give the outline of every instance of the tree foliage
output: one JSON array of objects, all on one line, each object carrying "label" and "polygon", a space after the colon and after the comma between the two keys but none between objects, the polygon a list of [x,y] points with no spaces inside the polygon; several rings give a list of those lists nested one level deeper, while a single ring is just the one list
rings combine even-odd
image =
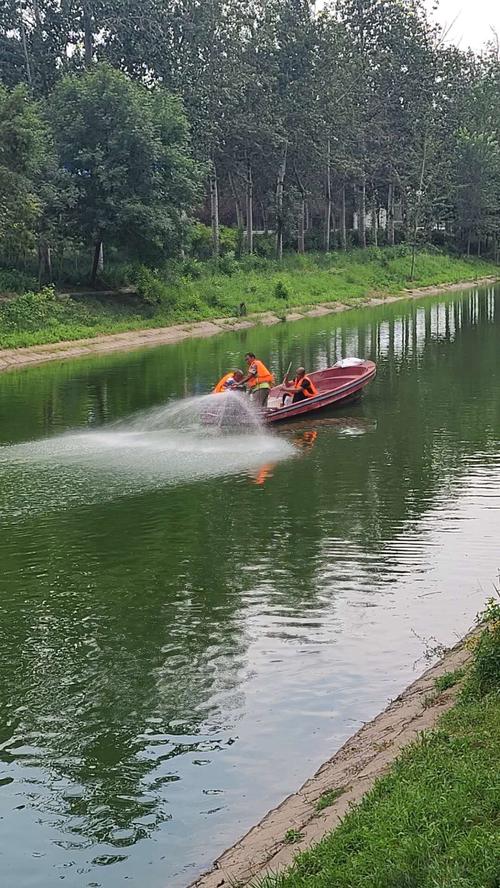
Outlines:
[{"label": "tree foliage", "polygon": [[31,245],[37,221],[42,213],[41,184],[41,172],[45,161],[51,150],[48,132],[35,102],[30,99],[24,86],[18,86],[10,91],[0,85],[0,240],[5,248],[14,254],[24,247]]},{"label": "tree foliage", "polygon": [[150,90],[107,65],[99,65],[83,75],[68,75],[58,83],[51,98],[50,111],[60,162],[76,187],[76,200],[70,214],[70,223],[74,232],[95,243],[105,241],[143,254],[155,249],[173,251],[179,244],[183,227],[182,215],[190,209],[196,197],[197,169],[188,152],[188,133],[187,122],[178,99],[159,89]]},{"label": "tree foliage", "polygon": [[[275,231],[278,254],[284,246],[331,248],[440,237],[457,248],[496,251],[499,234],[500,61],[493,47],[476,56],[446,45],[428,18],[423,0],[335,0],[318,11],[310,0],[110,0],[5,0],[0,11],[0,102],[24,103],[25,113],[37,115],[32,141],[23,148],[34,158],[30,171],[4,173],[0,245],[5,253],[6,231],[20,240],[43,236],[55,243],[68,238],[88,245],[102,240],[148,259],[182,251],[186,221],[193,215],[212,224],[213,252],[219,254],[220,222],[239,228],[238,249],[254,250],[254,228]],[[52,159],[54,142],[58,159],[40,164],[39,139]],[[204,203],[197,186],[204,175],[208,200]],[[7,175],[18,175],[14,189],[6,188]]]}]

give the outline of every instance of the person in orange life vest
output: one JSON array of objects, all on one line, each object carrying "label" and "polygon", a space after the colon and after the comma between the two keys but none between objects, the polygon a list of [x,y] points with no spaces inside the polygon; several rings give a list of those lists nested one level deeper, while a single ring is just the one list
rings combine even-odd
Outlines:
[{"label": "person in orange life vest", "polygon": [[296,403],[316,396],[319,392],[312,382],[310,378],[306,375],[305,368],[301,367],[296,369],[295,379],[289,383],[286,377],[284,382],[285,392],[283,396],[283,405],[292,403]]},{"label": "person in orange life vest", "polygon": [[245,354],[245,360],[247,364],[247,375],[241,380],[240,385],[246,384],[253,402],[257,406],[262,408],[266,406],[270,389],[274,381],[274,377],[264,364],[252,353]]},{"label": "person in orange life vest", "polygon": [[215,386],[212,393],[222,393],[228,391],[237,389],[241,385],[243,378],[243,372],[239,368],[224,375]]}]

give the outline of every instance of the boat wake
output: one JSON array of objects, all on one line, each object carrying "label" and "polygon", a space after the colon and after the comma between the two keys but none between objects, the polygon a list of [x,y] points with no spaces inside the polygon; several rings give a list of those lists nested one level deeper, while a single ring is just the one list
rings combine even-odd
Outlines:
[{"label": "boat wake", "polygon": [[30,511],[37,506],[55,508],[101,501],[175,484],[194,482],[227,475],[253,473],[265,464],[289,458],[297,452],[291,443],[266,431],[244,398],[229,394],[193,398],[143,412],[96,430],[71,432],[54,437],[0,448],[0,513],[23,510],[23,503]]}]

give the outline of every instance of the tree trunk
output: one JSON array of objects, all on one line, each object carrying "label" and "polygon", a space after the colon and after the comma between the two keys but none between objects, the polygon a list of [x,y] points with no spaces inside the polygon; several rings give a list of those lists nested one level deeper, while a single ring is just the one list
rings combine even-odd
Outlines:
[{"label": "tree trunk", "polygon": [[374,188],[372,192],[371,211],[371,223],[372,243],[374,246],[378,246],[378,218],[377,195]]},{"label": "tree trunk", "polygon": [[182,210],[181,214],[180,243],[180,256],[184,261],[186,254],[186,234],[188,226],[188,216],[186,211]]},{"label": "tree trunk", "polygon": [[236,221],[238,230],[242,231],[244,226],[243,221],[243,217],[240,200],[235,187],[233,177],[231,172],[229,169],[228,176],[229,182],[235,205]]},{"label": "tree trunk", "polygon": [[305,254],[305,199],[303,195],[300,201],[298,217],[298,232],[297,249],[299,254]]},{"label": "tree trunk", "polygon": [[212,160],[209,183],[210,189],[210,203],[211,217],[212,239],[212,258],[218,259],[220,251],[219,222],[218,184],[216,167]]},{"label": "tree trunk", "polygon": [[44,49],[43,24],[38,0],[33,0],[32,4],[35,24],[35,27],[32,33],[32,40],[38,50],[38,54],[35,53],[35,59],[38,55],[38,71],[42,85],[43,95],[48,96],[49,90],[46,67],[46,57]]},{"label": "tree trunk", "polygon": [[52,270],[51,249],[47,241],[40,239],[38,246],[39,268],[39,287],[43,282],[52,282]]},{"label": "tree trunk", "polygon": [[26,34],[22,10],[20,10],[19,15],[20,32],[25,63],[26,73],[28,83],[31,89],[32,87],[32,75],[26,38]]},{"label": "tree trunk", "polygon": [[298,189],[300,193],[300,201],[298,215],[298,225],[297,250],[299,254],[305,254],[305,223],[306,201],[306,191],[294,162],[294,171]]},{"label": "tree trunk", "polygon": [[361,187],[359,190],[358,213],[358,221],[359,243],[362,249],[366,249],[366,182],[365,175],[363,174]]},{"label": "tree trunk", "polygon": [[246,220],[247,242],[247,250],[249,254],[253,254],[253,178],[250,160],[247,158],[246,196]]},{"label": "tree trunk", "polygon": [[413,235],[412,254],[410,280],[414,279],[418,230],[420,211],[421,202],[423,194],[423,189],[425,177],[427,157],[427,133],[424,137],[421,170],[414,216],[414,224]]},{"label": "tree trunk", "polygon": [[403,234],[403,238],[405,242],[409,243],[411,238],[411,229],[410,218],[408,208],[408,198],[407,189],[401,189],[400,194],[402,213]]},{"label": "tree trunk", "polygon": [[347,239],[346,216],[346,186],[344,181],[342,185],[341,196],[341,214],[340,223],[341,245],[343,250],[346,251],[347,249]]},{"label": "tree trunk", "polygon": [[331,176],[331,140],[328,138],[327,147],[326,174],[326,194],[325,217],[324,245],[326,254],[330,251],[331,216],[332,214],[332,199]]},{"label": "tree trunk", "polygon": [[286,172],[287,156],[287,143],[285,143],[282,159],[278,171],[276,193],[276,258],[281,262],[283,255],[283,230],[284,226],[283,213],[283,203],[284,181]]},{"label": "tree trunk", "polygon": [[264,233],[267,236],[269,232],[268,211],[267,207],[263,201],[259,201],[261,211],[262,221],[262,225]]},{"label": "tree trunk", "polygon": [[103,243],[101,238],[95,241],[91,275],[90,282],[92,286],[95,285],[97,279],[102,253],[102,247]]},{"label": "tree trunk", "polygon": [[93,27],[91,10],[87,2],[84,2],[82,7],[83,17],[84,45],[84,51],[85,67],[88,68],[92,65],[93,57]]},{"label": "tree trunk", "polygon": [[388,189],[387,212],[387,244],[394,247],[395,242],[394,207],[395,199],[394,201],[395,194],[394,183],[391,177],[389,182]]}]

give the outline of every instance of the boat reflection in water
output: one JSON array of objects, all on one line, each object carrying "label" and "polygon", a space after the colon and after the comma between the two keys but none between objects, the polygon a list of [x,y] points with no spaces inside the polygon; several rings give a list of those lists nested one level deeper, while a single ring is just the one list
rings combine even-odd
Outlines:
[{"label": "boat reflection in water", "polygon": [[[356,417],[332,417],[312,420],[297,431],[295,422],[288,427],[290,432],[293,428],[293,436],[289,441],[294,447],[303,452],[307,452],[313,449],[317,442],[319,429],[333,431],[340,435],[348,437],[355,437],[376,431],[377,427],[377,421]],[[257,486],[264,486],[273,476],[278,462],[274,461],[266,463],[258,469],[249,473],[250,482]],[[281,431],[286,431],[287,427],[282,425]]]}]

